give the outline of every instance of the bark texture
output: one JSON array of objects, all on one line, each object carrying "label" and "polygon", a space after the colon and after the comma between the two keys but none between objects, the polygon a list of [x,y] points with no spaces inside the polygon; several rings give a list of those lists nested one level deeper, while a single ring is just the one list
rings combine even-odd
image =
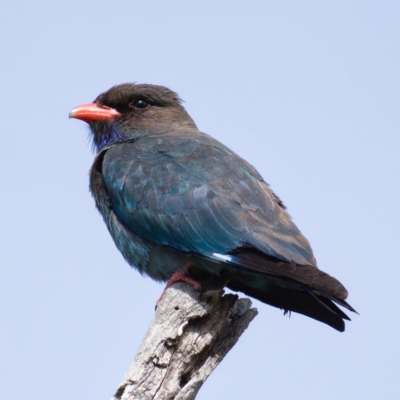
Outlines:
[{"label": "bark texture", "polygon": [[251,307],[251,301],[246,298],[238,299],[237,295],[217,293],[202,295],[188,284],[181,282],[174,284],[165,292],[138,352],[135,357],[112,400],[148,400],[152,399],[167,400],[190,400],[194,399],[203,383],[215,368],[234,345],[252,320],[257,314],[257,310]]}]

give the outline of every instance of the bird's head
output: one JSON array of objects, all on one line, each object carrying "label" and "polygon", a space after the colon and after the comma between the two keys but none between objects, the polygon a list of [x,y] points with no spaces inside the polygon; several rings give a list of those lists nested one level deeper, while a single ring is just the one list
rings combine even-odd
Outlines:
[{"label": "bird's head", "polygon": [[98,96],[93,103],[81,105],[73,109],[70,113],[70,118],[80,119],[88,123],[91,129],[94,147],[99,151],[104,147],[113,143],[137,138],[149,135],[162,134],[183,129],[196,128],[195,124],[183,107],[177,94],[165,87],[145,84],[134,84],[128,83],[115,86]]}]

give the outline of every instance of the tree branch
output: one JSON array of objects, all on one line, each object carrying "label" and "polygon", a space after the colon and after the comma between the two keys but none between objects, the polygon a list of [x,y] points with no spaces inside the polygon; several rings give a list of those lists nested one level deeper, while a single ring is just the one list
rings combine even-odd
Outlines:
[{"label": "tree branch", "polygon": [[251,301],[246,298],[238,299],[237,295],[217,293],[210,295],[202,295],[191,286],[182,282],[174,284],[165,292],[138,352],[135,357],[112,400],[156,400],[190,400],[194,399],[203,383],[238,340],[241,335],[258,312],[255,308],[251,308]]}]

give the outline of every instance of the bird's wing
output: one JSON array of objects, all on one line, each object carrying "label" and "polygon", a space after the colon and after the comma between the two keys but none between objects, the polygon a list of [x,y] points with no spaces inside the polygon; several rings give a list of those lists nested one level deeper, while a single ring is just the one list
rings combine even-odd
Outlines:
[{"label": "bird's wing", "polygon": [[172,246],[185,251],[192,251],[204,254],[225,254],[241,248],[254,248],[265,254],[287,262],[315,266],[315,260],[308,242],[295,225],[279,200],[254,168],[219,142],[205,134],[198,133],[189,135],[172,135],[148,136],[135,141],[116,144],[110,147],[105,154],[102,167],[103,178],[115,213],[135,233],[151,241]]}]

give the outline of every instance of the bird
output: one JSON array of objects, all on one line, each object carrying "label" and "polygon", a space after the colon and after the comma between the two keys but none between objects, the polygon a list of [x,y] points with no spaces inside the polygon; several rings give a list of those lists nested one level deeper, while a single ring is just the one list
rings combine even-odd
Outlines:
[{"label": "bird", "polygon": [[220,289],[226,287],[236,292],[241,292],[287,313],[299,313],[321,322],[341,332],[345,329],[344,320],[351,320],[338,306],[356,312],[346,301],[348,292],[338,280],[319,269],[310,244],[291,219],[284,204],[253,166],[219,141],[200,130],[185,109],[178,94],[163,86],[147,84],[126,83],[114,86],[97,97],[94,102],[75,107],[68,116],[89,123],[92,142],[96,155],[90,171],[90,191],[116,246],[130,266],[157,281],[167,282],[167,287],[176,281],[185,281],[204,292]]}]

